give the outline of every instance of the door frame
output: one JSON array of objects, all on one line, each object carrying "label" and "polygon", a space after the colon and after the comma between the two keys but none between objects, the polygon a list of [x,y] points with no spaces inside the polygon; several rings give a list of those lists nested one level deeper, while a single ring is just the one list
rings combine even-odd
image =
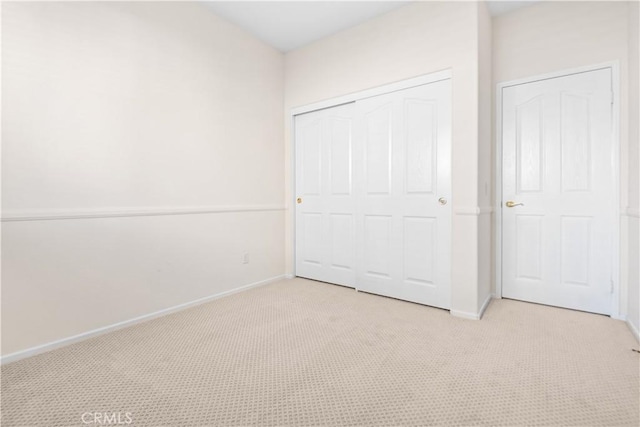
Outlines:
[{"label": "door frame", "polygon": [[290,145],[291,149],[289,161],[291,173],[290,176],[290,188],[291,194],[286,205],[292,207],[288,212],[291,223],[289,243],[291,248],[292,274],[291,278],[296,277],[297,273],[296,268],[296,231],[297,227],[296,220],[296,150],[295,127],[295,117],[302,114],[333,107],[380,95],[402,90],[446,80],[452,79],[453,75],[451,68],[430,73],[370,88],[340,96],[331,98],[297,107],[291,108],[288,117],[290,141]]},{"label": "door frame", "polygon": [[614,176],[614,212],[615,216],[612,255],[612,304],[609,316],[616,319],[624,319],[625,315],[621,315],[619,307],[621,287],[620,282],[620,249],[621,237],[620,216],[622,212],[620,205],[621,178],[620,173],[620,88],[619,61],[611,61],[609,62],[557,71],[499,83],[496,87],[496,92],[495,165],[494,235],[495,239],[495,298],[502,298],[502,203],[502,165],[503,161],[502,142],[502,124],[503,90],[509,87],[545,80],[578,74],[605,69],[611,69],[613,98],[612,119],[612,168]]}]

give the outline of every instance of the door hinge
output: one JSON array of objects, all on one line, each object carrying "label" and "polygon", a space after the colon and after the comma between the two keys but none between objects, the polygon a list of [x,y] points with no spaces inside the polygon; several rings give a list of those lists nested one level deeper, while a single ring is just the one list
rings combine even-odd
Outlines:
[{"label": "door hinge", "polygon": [[612,293],[613,295],[614,289],[614,282],[612,279],[610,282],[610,293]]},{"label": "door hinge", "polygon": [[612,91],[610,94],[611,105],[613,106],[614,104],[614,94]]}]

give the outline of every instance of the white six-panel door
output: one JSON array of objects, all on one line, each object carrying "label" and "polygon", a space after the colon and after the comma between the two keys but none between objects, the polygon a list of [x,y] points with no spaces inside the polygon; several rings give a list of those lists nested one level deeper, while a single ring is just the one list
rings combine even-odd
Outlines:
[{"label": "white six-panel door", "polygon": [[[502,276],[504,297],[605,314],[611,313],[613,245],[615,208],[613,163],[611,69],[598,70],[508,87],[503,90]],[[513,202],[516,206],[508,207],[506,202]]]},{"label": "white six-panel door", "polygon": [[450,150],[451,128],[450,79],[364,99],[351,104],[296,116],[295,126],[296,146],[296,190],[300,203],[296,203],[296,275],[355,287],[360,290],[444,308],[450,308],[451,164]]},{"label": "white six-panel door", "polygon": [[296,275],[317,280],[349,286],[355,286],[355,198],[353,190],[353,143],[352,139],[354,106],[353,103],[331,108],[296,116],[295,122],[296,178]]}]

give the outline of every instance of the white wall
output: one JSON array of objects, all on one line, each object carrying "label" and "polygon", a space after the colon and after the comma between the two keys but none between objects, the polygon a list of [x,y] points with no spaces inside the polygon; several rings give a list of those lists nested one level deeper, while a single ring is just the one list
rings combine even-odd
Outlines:
[{"label": "white wall", "polygon": [[494,82],[502,82],[534,75],[618,59],[626,63],[627,53],[627,3],[606,1],[598,2],[557,2],[542,2],[493,18],[493,68]]},{"label": "white wall", "polygon": [[[478,4],[473,2],[416,2],[335,35],[289,53],[285,57],[285,110],[288,114],[292,108],[440,70],[451,68],[453,73],[453,221],[452,312],[463,315],[476,315],[479,306],[478,283],[478,151]],[[292,237],[292,209],[289,209],[287,223],[287,272],[293,272]],[[286,118],[286,163],[291,166],[290,118]],[[291,169],[287,168],[287,204],[292,207]]]},{"label": "white wall", "polygon": [[[630,3],[626,2],[542,2],[493,18],[493,73],[494,87],[498,83],[551,72],[619,60],[620,66],[620,123],[620,159],[629,159],[628,118],[629,111],[628,106],[628,18]],[[628,253],[629,247],[625,212],[629,201],[629,170],[633,168],[627,161],[620,161],[621,178],[620,209],[623,214],[621,225],[621,271],[619,313],[624,316],[627,311]],[[636,170],[639,164],[634,160]]]},{"label": "white wall", "polygon": [[[103,218],[2,222],[2,355],[9,354],[284,274],[283,55],[195,3],[132,2],[2,3],[2,97],[3,111],[2,148],[3,218],[87,214],[100,217],[109,212],[135,210],[144,215]],[[228,212],[164,216],[165,211],[200,209],[222,209]],[[241,264],[244,251],[249,252],[250,264]]]},{"label": "white wall", "polygon": [[629,5],[629,91],[630,95],[629,104],[629,191],[628,213],[628,229],[629,243],[628,258],[629,262],[628,285],[628,318],[637,335],[640,330],[640,166],[640,107],[639,103],[640,91],[640,44],[639,40],[640,14],[640,3],[634,2]]}]

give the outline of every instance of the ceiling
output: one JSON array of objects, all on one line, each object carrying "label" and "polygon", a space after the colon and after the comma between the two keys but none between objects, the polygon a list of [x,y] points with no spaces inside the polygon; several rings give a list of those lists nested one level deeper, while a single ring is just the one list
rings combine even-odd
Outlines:
[{"label": "ceiling", "polygon": [[[205,5],[217,15],[239,26],[270,45],[283,52],[287,52],[361,23],[410,3],[410,1],[202,1]],[[504,13],[536,2],[534,1],[489,1],[489,8],[492,15]]]},{"label": "ceiling", "polygon": [[405,5],[408,1],[288,1],[265,1],[217,2],[205,2],[213,12],[241,27],[282,52],[286,52],[310,43],[388,12]]},{"label": "ceiling", "polygon": [[496,16],[524,7],[534,4],[541,0],[525,1],[514,1],[504,0],[502,1],[489,1],[487,2],[491,15]]}]

